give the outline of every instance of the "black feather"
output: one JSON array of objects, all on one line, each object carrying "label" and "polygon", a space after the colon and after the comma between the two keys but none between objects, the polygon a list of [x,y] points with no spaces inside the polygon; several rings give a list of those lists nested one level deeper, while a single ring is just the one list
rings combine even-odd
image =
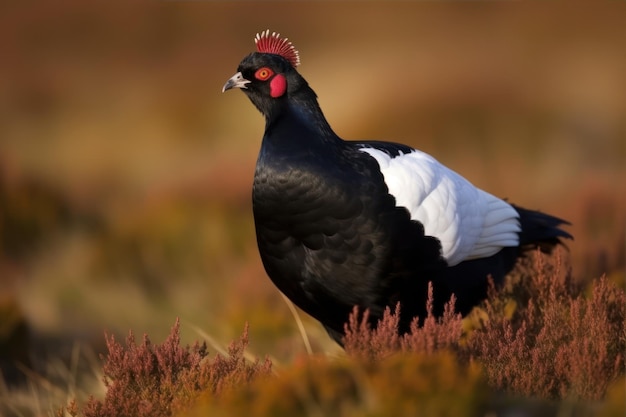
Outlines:
[{"label": "black feather", "polygon": [[573,236],[560,228],[563,225],[570,225],[571,223],[560,218],[537,211],[525,209],[513,204],[512,205],[519,214],[521,229],[520,235],[520,246],[530,246],[539,247],[543,252],[548,253],[557,245],[562,243],[562,239],[573,239]]},{"label": "black feather", "polygon": [[[280,55],[254,53],[244,58],[237,70],[250,82],[242,89],[265,117],[266,125],[255,173],[253,188],[253,208],[258,247],[266,272],[278,288],[298,306],[321,322],[336,341],[341,342],[346,321],[354,306],[370,310],[371,325],[381,318],[385,307],[401,303],[400,332],[407,331],[414,316],[425,317],[428,282],[434,285],[434,309],[437,314],[452,294],[456,294],[458,311],[466,313],[485,297],[489,275],[498,282],[509,272],[526,249],[536,245],[548,251],[564,238],[572,237],[559,227],[567,223],[559,218],[514,206],[520,216],[520,246],[505,247],[490,257],[465,261],[450,267],[442,255],[441,244],[436,237],[425,235],[423,225],[411,219],[408,210],[396,205],[376,160],[360,150],[364,146],[376,147],[393,157],[411,152],[412,148],[405,145],[380,141],[358,142],[344,141],[334,133],[319,107],[315,93],[301,75]],[[278,97],[270,97],[271,80],[257,81],[254,74],[260,67],[266,67],[287,80],[287,93]]]}]

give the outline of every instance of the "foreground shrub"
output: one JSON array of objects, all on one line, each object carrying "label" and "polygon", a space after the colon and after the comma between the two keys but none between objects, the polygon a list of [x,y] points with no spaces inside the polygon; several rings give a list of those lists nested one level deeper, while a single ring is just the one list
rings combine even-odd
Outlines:
[{"label": "foreground shrub", "polygon": [[527,293],[527,302],[519,307],[510,320],[502,311],[502,297],[493,294],[485,304],[485,310],[489,318],[469,339],[468,351],[471,357],[481,362],[484,366],[490,385],[519,395],[547,398],[562,398],[571,397],[594,400],[602,398],[610,384],[624,374],[624,354],[626,350],[625,310],[626,298],[624,292],[604,277],[594,281],[591,286],[591,294],[585,297],[574,284],[569,273],[561,274],[558,267],[553,269],[543,263],[541,257],[537,256],[535,262],[535,272],[523,278],[522,290]]},{"label": "foreground shrub", "polygon": [[626,349],[625,292],[603,277],[591,283],[586,293],[558,266],[546,264],[538,253],[529,268],[521,269],[521,279],[501,291],[491,290],[488,299],[472,318],[461,319],[454,311],[454,298],[447,304],[442,317],[434,317],[432,308],[433,290],[429,287],[427,314],[420,327],[416,318],[407,334],[398,335],[399,309],[388,309],[376,329],[369,326],[367,312],[354,311],[346,325],[345,349],[348,355],[342,358],[307,357],[271,376],[270,361],[249,363],[242,357],[247,341],[247,328],[239,340],[231,344],[228,357],[209,358],[204,344],[181,349],[178,321],[163,345],[152,345],[146,335],[139,345],[130,333],[125,347],[107,336],[108,354],[103,368],[107,393],[103,401],[91,399],[81,411],[74,403],[66,409],[68,414],[90,417],[129,416],[273,416],[278,415],[348,417],[360,415],[392,416],[577,415],[609,416],[624,415],[624,353]]},{"label": "foreground shrub", "polygon": [[222,396],[208,398],[194,409],[181,415],[190,416],[282,416],[380,416],[477,416],[484,415],[487,396],[487,388],[478,366],[460,366],[455,355],[449,352],[443,351],[431,354],[410,353],[390,356],[378,361],[365,361],[352,357],[333,360],[309,358],[285,369],[276,376],[256,379],[250,385],[226,392]]},{"label": "foreground shrub", "polygon": [[398,335],[398,329],[401,306],[397,305],[393,313],[388,307],[384,312],[383,317],[376,328],[371,329],[368,322],[369,314],[367,310],[361,315],[357,308],[354,309],[345,328],[346,335],[343,341],[346,352],[351,355],[372,360],[377,360],[401,351],[405,351],[425,353],[433,353],[442,349],[457,350],[462,333],[462,317],[454,312],[455,296],[445,305],[442,317],[438,318],[433,315],[433,286],[429,283],[426,309],[427,315],[420,326],[421,318],[416,317],[411,324],[409,332],[403,335]]},{"label": "foreground shrub", "polygon": [[201,393],[210,393],[216,395],[233,386],[245,385],[259,375],[268,374],[271,370],[271,361],[248,363],[244,357],[244,351],[248,343],[248,331],[246,327],[240,339],[230,344],[227,358],[218,354],[212,359],[208,358],[206,345],[196,342],[192,347],[180,347],[180,330],[178,320],[162,345],[153,345],[145,334],[141,344],[136,343],[132,331],[128,336],[125,347],[116,341],[113,336],[106,336],[107,347],[109,352],[103,367],[104,381],[107,390],[104,400],[90,399],[80,413],[75,403],[68,407],[67,412],[72,416],[81,415],[87,417],[138,416],[171,416],[175,411],[187,409]]},{"label": "foreground shrub", "polygon": [[355,309],[346,327],[345,348],[350,355],[377,361],[399,351],[429,353],[444,349],[456,352],[460,360],[466,363],[477,362],[483,366],[489,385],[494,389],[507,392],[512,395],[550,399],[573,399],[596,400],[603,398],[609,386],[624,375],[624,357],[626,350],[626,297],[624,291],[603,277],[591,283],[590,294],[586,297],[569,273],[561,271],[558,256],[555,265],[545,263],[542,255],[538,253],[520,269],[522,275],[515,284],[502,291],[490,290],[489,298],[474,316],[480,323],[464,326],[473,330],[464,335],[461,317],[453,313],[453,299],[447,304],[444,315],[439,319],[432,315],[432,288],[429,288],[427,315],[421,328],[415,320],[408,334],[397,336],[399,312],[387,310],[376,328],[371,329],[367,322],[367,312],[361,315]]}]

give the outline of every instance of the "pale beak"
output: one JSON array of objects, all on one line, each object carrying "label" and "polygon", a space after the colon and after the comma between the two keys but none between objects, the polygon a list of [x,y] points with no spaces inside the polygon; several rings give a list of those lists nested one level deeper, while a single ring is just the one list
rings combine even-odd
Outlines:
[{"label": "pale beak", "polygon": [[224,85],[222,89],[222,93],[230,89],[235,88],[247,88],[246,84],[252,82],[244,78],[241,72],[237,72],[234,76],[229,79]]}]

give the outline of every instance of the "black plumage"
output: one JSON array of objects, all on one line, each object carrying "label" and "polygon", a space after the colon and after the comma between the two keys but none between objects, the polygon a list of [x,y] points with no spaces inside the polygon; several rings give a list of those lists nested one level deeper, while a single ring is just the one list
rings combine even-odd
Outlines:
[{"label": "black plumage", "polygon": [[518,244],[504,247],[494,254],[450,265],[443,255],[440,238],[426,234],[423,222],[412,220],[408,209],[399,205],[391,193],[378,161],[363,150],[364,147],[379,150],[392,159],[414,152],[409,146],[379,141],[344,141],[336,135],[327,122],[318,104],[316,95],[296,69],[299,59],[291,44],[266,32],[256,40],[282,42],[281,48],[264,45],[241,61],[237,73],[224,85],[224,90],[239,87],[265,117],[266,126],[257,162],[253,186],[253,207],[258,247],[266,272],[278,288],[298,306],[321,322],[335,339],[340,343],[348,316],[354,305],[369,309],[372,325],[380,318],[385,308],[401,303],[401,331],[405,331],[414,316],[424,317],[428,282],[433,282],[436,312],[455,293],[459,312],[466,313],[485,297],[488,275],[500,282],[527,249],[539,246],[547,251],[570,235],[558,228],[564,221],[555,217],[514,206],[519,218]]}]

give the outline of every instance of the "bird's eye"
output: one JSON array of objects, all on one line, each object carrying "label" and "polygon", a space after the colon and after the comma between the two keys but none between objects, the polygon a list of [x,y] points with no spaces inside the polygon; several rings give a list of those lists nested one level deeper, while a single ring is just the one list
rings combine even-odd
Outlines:
[{"label": "bird's eye", "polygon": [[261,81],[264,81],[271,77],[274,73],[270,68],[264,67],[259,69],[255,72],[255,78],[256,78]]}]

